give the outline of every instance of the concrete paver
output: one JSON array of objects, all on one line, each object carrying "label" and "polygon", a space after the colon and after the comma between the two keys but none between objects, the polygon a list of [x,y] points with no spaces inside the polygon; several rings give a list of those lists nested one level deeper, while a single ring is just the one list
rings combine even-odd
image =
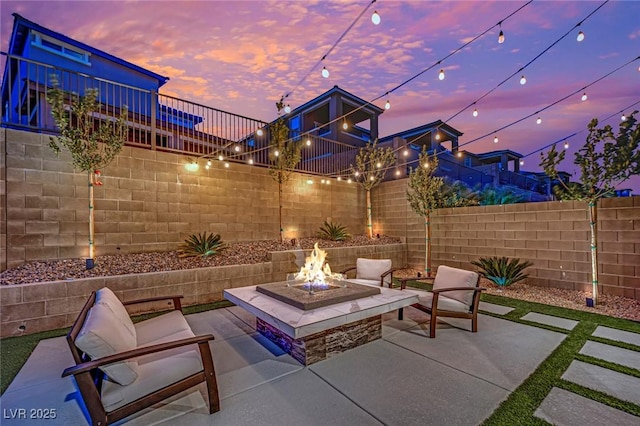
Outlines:
[{"label": "concrete paver", "polygon": [[572,330],[578,323],[578,321],[571,320],[543,314],[533,312],[529,312],[529,313],[522,317],[521,319],[530,321],[555,327],[560,328],[567,330]]},{"label": "concrete paver", "polygon": [[607,327],[602,326],[598,326],[592,335],[595,337],[607,338],[608,339],[627,343],[635,345],[640,347],[640,334],[626,331],[619,330]]},{"label": "concrete paver", "polygon": [[483,311],[501,315],[504,315],[514,310],[514,308],[509,307],[490,303],[481,301],[479,305],[479,306],[480,311]]},{"label": "concrete paver", "polygon": [[640,352],[639,352],[591,341],[587,341],[579,353],[610,362],[621,365],[640,370]]},{"label": "concrete paver", "polygon": [[640,405],[640,379],[611,370],[594,365],[574,360],[561,378],[592,389],[597,390],[622,400],[634,403]]}]

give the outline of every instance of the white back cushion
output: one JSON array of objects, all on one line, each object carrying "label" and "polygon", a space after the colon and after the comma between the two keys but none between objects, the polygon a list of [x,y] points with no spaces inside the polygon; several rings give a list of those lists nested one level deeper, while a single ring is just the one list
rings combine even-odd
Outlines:
[{"label": "white back cushion", "polygon": [[[454,268],[444,265],[440,265],[437,270],[436,276],[434,280],[433,290],[444,289],[454,287],[468,287],[473,288],[477,286],[479,275],[475,272]],[[473,291],[452,291],[450,292],[441,293],[442,296],[457,300],[468,306],[471,305],[473,298]]]},{"label": "white back cushion", "polygon": [[105,287],[96,291],[96,304],[102,304],[106,305],[131,333],[135,336],[136,330],[134,325],[125,307],[112,290],[107,287]]},{"label": "white back cushion", "polygon": [[[392,261],[389,259],[372,259],[358,258],[356,262],[356,279],[377,280],[380,284],[381,275],[392,268]],[[390,275],[385,278],[385,284],[389,283],[391,277]]]},{"label": "white back cushion", "polygon": [[[117,353],[135,349],[137,345],[135,334],[132,334],[116,316],[110,308],[104,304],[95,304],[89,311],[82,328],[75,341],[75,345],[93,360]],[[112,380],[122,385],[127,385],[135,381],[138,376],[136,361],[127,361],[100,367]]]}]

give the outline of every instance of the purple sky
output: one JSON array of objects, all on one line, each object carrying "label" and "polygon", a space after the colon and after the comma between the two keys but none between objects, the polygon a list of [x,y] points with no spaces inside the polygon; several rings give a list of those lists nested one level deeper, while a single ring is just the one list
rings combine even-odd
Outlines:
[{"label": "purple sky", "polygon": [[[268,122],[276,117],[275,101],[290,91],[308,73],[370,1],[87,1],[0,1],[1,49],[6,52],[14,11],[35,22],[170,78],[160,92]],[[474,37],[501,21],[507,41],[497,44],[498,28],[493,30],[410,83],[388,96],[393,107],[380,117],[380,136],[453,116],[528,63],[596,9],[603,2],[581,1],[535,1],[507,20],[503,20],[526,1],[406,1],[378,0],[320,65],[287,99],[293,108],[337,85],[368,101],[378,97],[437,62]],[[579,26],[586,36],[583,42],[576,42],[577,28],[525,69],[477,103],[478,117],[472,117],[473,106],[447,122],[464,133],[459,143],[464,144],[540,110],[640,56],[640,1],[610,1]],[[622,109],[627,113],[640,108],[640,60],[635,61],[586,90],[589,100],[582,102],[579,93],[539,114],[543,124],[536,124],[537,115],[498,133],[499,143],[493,144],[493,134],[463,147],[475,153],[508,148],[525,155],[574,133],[564,168],[570,170],[574,149],[584,144],[587,123],[593,118],[615,117],[605,122],[617,128]],[[525,158],[524,169],[538,171],[539,153]],[[374,9],[380,13],[383,22],[375,27],[369,18]],[[640,195],[640,178],[624,185]],[[322,65],[330,69],[330,79],[320,77]],[[437,80],[440,67],[446,70],[446,80]],[[519,85],[520,74],[526,74],[527,84]],[[386,95],[376,105],[383,107]]]}]

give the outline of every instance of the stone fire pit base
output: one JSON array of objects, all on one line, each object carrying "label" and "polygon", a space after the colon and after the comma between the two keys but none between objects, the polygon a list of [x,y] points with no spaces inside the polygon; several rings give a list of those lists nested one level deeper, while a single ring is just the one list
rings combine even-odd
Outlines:
[{"label": "stone fire pit base", "polygon": [[382,316],[378,315],[362,320],[353,322],[301,338],[294,339],[261,319],[256,317],[256,330],[304,365],[310,365],[348,350],[381,338],[382,324]]}]

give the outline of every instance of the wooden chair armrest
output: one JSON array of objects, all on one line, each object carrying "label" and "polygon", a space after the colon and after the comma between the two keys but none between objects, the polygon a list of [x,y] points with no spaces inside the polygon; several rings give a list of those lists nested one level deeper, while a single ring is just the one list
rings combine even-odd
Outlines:
[{"label": "wooden chair armrest", "polygon": [[122,303],[126,306],[131,305],[143,303],[159,301],[168,300],[173,300],[174,310],[182,310],[181,301],[183,297],[182,295],[175,295],[171,296],[161,296],[142,299],[133,300]]},{"label": "wooden chair armrest", "polygon": [[351,266],[353,267],[350,267],[340,272],[341,274],[345,274],[349,271],[354,270],[356,270],[356,266]]},{"label": "wooden chair armrest", "polygon": [[391,275],[391,278],[389,284],[389,288],[393,288],[393,272],[403,269],[405,268],[403,268],[395,267],[397,268],[392,268],[388,270],[381,274],[381,283],[384,283],[384,279],[386,276]]},{"label": "wooden chair armrest", "polygon": [[450,287],[452,288],[448,288],[433,290],[430,291],[433,293],[440,293],[450,291],[470,291],[479,292],[487,290],[485,289],[487,288],[473,287],[474,288],[468,287]]},{"label": "wooden chair armrest", "polygon": [[84,362],[68,368],[62,373],[62,377],[88,372],[98,367],[122,361],[141,356],[160,352],[179,347],[195,344],[208,344],[209,340],[214,340],[214,336],[210,334],[206,334],[184,339],[147,346],[142,347],[127,351],[118,353],[94,360]]},{"label": "wooden chair armrest", "polygon": [[401,284],[401,289],[405,289],[406,287],[406,283],[409,281],[415,281],[428,280],[432,280],[435,278],[433,277],[425,277],[421,276],[419,277],[415,276],[417,277],[411,277],[403,278],[399,279]]}]

